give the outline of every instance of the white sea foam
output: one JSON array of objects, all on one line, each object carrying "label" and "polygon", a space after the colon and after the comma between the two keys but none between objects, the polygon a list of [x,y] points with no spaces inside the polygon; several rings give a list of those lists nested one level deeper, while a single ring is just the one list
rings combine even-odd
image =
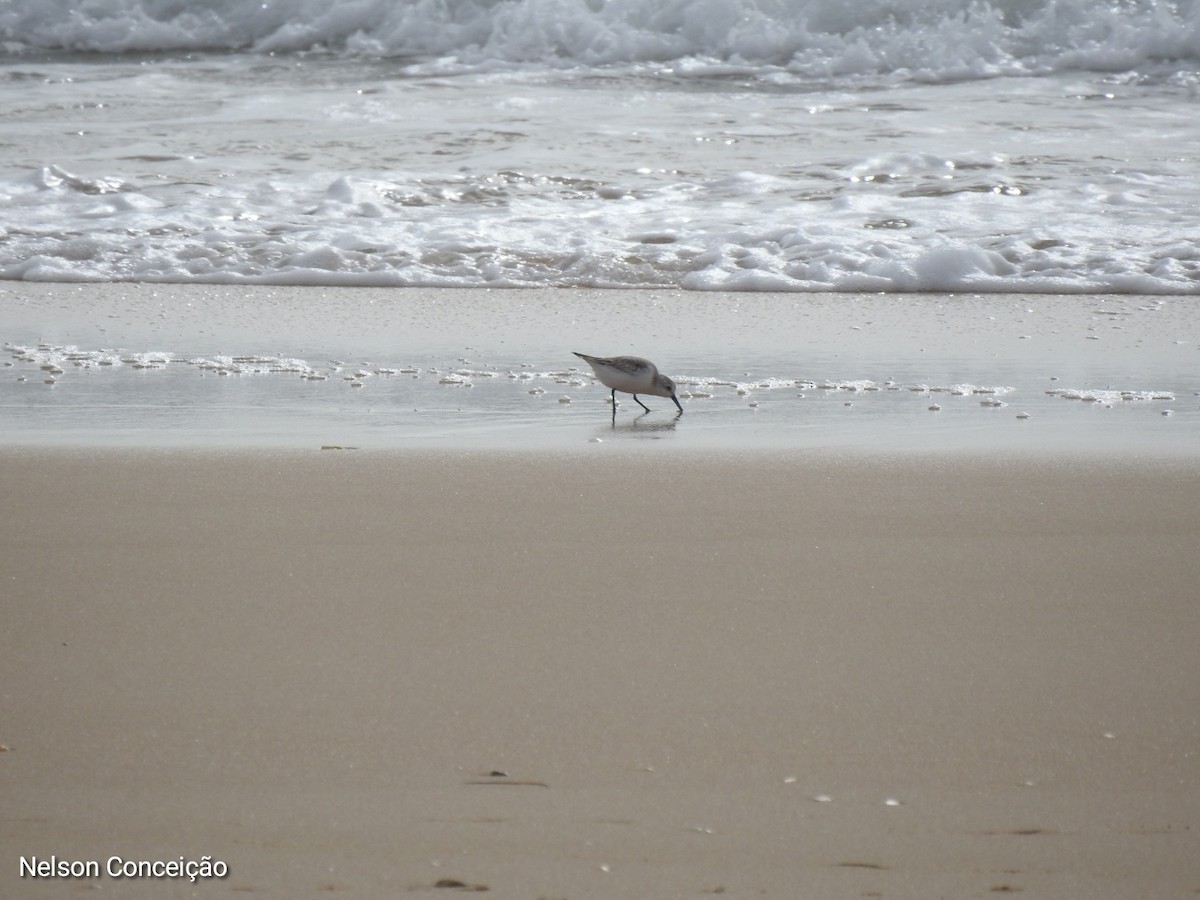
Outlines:
[{"label": "white sea foam", "polygon": [[1161,390],[1137,390],[1127,389],[1123,390],[1103,389],[1076,389],[1066,388],[1045,391],[1046,395],[1072,400],[1109,405],[1120,403],[1154,400],[1163,401],[1172,401],[1176,398],[1174,392]]},{"label": "white sea foam", "polygon": [[0,8],[0,278],[51,281],[140,281],[338,285],[681,287],[741,291],[957,291],[1180,294],[1200,293],[1199,183],[1194,176],[1200,139],[1200,3],[1096,3],[1091,0],[868,0],[669,0],[663,3],[536,0],[329,3],[144,0],[13,0]]},{"label": "white sea foam", "polygon": [[[100,367],[116,369],[165,370],[171,368],[226,375],[307,377],[339,376],[343,381],[353,382],[404,375],[445,386],[470,387],[479,382],[502,382],[529,394],[545,393],[545,387],[527,388],[529,381],[581,388],[600,384],[591,375],[576,368],[542,370],[530,369],[517,374],[496,369],[459,366],[418,368],[404,365],[380,365],[369,363],[348,366],[338,359],[322,363],[295,357],[259,354],[192,356],[164,350],[90,349],[70,345],[4,343],[0,346],[24,375],[34,374],[34,367],[55,374]],[[998,385],[906,383],[868,379],[801,379],[780,375],[769,375],[748,379],[680,374],[673,378],[679,386],[688,388],[688,396],[704,398],[787,392],[804,389],[827,395],[869,395],[879,393],[942,393],[960,397],[993,398],[1013,392],[1014,387]],[[1174,399],[1174,395],[1163,391],[1121,391],[1081,392],[1063,389],[1045,391],[1045,395],[1077,399],[1160,399]]]},{"label": "white sea foam", "polygon": [[179,50],[334,51],[419,60],[436,69],[499,63],[551,62],[566,66],[685,61],[687,71],[757,72],[765,67],[812,77],[908,71],[919,77],[953,79],[1081,68],[1122,71],[1166,59],[1196,59],[1200,54],[1200,13],[1193,2],[1097,3],[1090,0],[866,0],[851,4],[834,0],[670,0],[651,4],[630,0],[567,2],[560,0],[503,0],[499,2],[362,0],[352,4],[331,4],[317,0],[259,3],[211,0],[199,6],[167,0],[11,0],[0,8],[0,36],[8,47],[108,52]]}]

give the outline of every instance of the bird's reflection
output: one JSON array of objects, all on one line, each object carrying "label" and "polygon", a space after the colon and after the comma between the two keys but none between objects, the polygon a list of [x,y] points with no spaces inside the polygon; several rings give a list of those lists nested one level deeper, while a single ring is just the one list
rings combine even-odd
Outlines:
[{"label": "bird's reflection", "polygon": [[667,433],[675,431],[680,419],[681,415],[677,413],[668,419],[664,419],[651,413],[643,413],[631,420],[618,422],[616,416],[615,408],[609,429],[598,431],[596,435],[601,436],[605,434],[615,437],[619,436],[625,438],[648,438],[661,437]]}]

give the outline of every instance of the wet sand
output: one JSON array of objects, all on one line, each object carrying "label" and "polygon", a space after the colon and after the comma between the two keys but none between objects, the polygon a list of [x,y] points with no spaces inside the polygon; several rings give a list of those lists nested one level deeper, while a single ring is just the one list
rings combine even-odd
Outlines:
[{"label": "wet sand", "polygon": [[[1200,466],[1194,461],[1006,457],[892,458],[754,452],[683,455],[591,444],[576,453],[9,449],[0,454],[4,628],[0,629],[0,852],[4,895],[57,898],[93,886],[120,896],[443,896],[485,888],[499,898],[984,896],[1075,897],[1188,896],[1200,891],[1195,842],[1200,826],[1200,683],[1195,642],[1200,630]],[[224,880],[19,877],[21,858],[223,861]]]},{"label": "wet sand", "polygon": [[[4,446],[206,447],[315,449],[327,443],[377,449],[582,449],[589,441],[653,442],[688,451],[775,449],[822,455],[841,452],[1088,454],[1195,459],[1200,442],[1200,323],[1193,298],[1023,296],[738,294],[647,290],[444,290],[186,285],[8,283],[0,286],[0,415]],[[633,354],[650,358],[679,384],[686,416],[675,428],[671,402],[654,403],[647,418],[627,396],[611,429],[609,395],[572,351],[604,355]]]}]

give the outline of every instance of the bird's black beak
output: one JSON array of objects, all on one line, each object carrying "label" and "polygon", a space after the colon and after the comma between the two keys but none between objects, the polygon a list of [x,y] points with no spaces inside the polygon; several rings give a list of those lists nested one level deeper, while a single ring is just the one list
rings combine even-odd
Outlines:
[{"label": "bird's black beak", "polygon": [[678,415],[683,415],[683,410],[681,405],[675,394],[672,394],[671,397],[677,407],[679,411]]}]

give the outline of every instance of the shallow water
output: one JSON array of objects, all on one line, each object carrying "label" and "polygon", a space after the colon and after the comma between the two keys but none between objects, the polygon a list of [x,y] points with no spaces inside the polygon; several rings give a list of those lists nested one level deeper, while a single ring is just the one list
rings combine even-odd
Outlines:
[{"label": "shallow water", "polygon": [[[298,289],[97,285],[20,285],[0,291],[0,317],[6,324],[0,368],[0,417],[5,445],[195,446],[577,448],[593,443],[660,443],[680,450],[791,448],[801,452],[931,452],[1116,453],[1194,457],[1200,447],[1200,333],[1190,300],[1179,298],[949,297],[694,293],[653,291]],[[677,418],[670,400],[646,398],[649,416],[624,395],[614,417],[607,392],[570,350],[601,354],[644,353],[676,380],[686,414]],[[621,337],[601,339],[616,319]]]}]

